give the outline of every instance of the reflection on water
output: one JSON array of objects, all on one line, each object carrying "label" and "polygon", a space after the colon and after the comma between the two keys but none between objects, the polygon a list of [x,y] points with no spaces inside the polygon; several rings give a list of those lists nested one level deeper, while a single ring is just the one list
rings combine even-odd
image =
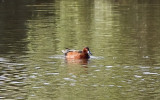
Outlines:
[{"label": "reflection on water", "polygon": [[[13,99],[46,100],[51,99],[72,100],[97,100],[116,99],[120,100],[129,99],[133,100],[142,99],[148,100],[153,99],[157,100],[160,99],[159,83],[160,69],[160,42],[159,38],[160,26],[160,4],[159,0],[137,0],[81,0],[77,1],[73,0],[19,0],[12,1],[8,0],[0,0],[0,99]],[[64,48],[79,49],[89,45],[91,51],[93,54],[89,60],[66,60],[61,52]]]},{"label": "reflection on water", "polygon": [[[0,86],[0,99],[8,99],[12,98],[19,99],[25,99],[27,95],[27,91],[24,87],[28,84],[25,83],[25,81],[27,77],[26,70],[27,72],[25,65],[26,64],[20,63],[14,63],[14,61],[10,61],[9,59],[0,58]],[[18,90],[18,95],[17,93]]]},{"label": "reflection on water", "polygon": [[74,64],[87,65],[88,63],[88,59],[79,59],[81,60],[77,59],[76,60],[74,59],[66,59],[66,63],[69,64],[73,65]]}]

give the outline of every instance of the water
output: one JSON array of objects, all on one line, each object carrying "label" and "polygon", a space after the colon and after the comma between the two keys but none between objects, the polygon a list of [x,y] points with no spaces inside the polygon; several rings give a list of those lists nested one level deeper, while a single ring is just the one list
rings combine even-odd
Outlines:
[{"label": "water", "polygon": [[[0,0],[0,99],[38,100],[108,100],[159,100],[160,98],[160,78],[159,80],[160,72],[160,42],[159,38],[160,26],[160,4],[159,0],[120,0],[53,0],[16,0],[12,1],[8,0]],[[84,60],[65,60],[61,50],[67,47],[73,49],[77,49],[81,50],[84,46],[88,46],[93,55],[91,57],[88,61]]]}]

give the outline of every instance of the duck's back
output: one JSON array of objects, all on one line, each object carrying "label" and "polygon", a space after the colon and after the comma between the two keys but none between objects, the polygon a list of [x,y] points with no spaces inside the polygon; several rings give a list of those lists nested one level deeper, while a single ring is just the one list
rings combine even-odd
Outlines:
[{"label": "duck's back", "polygon": [[90,57],[88,54],[88,52],[91,54],[88,47],[84,48],[81,52],[80,50],[71,50],[67,48],[66,50],[62,50],[62,52],[66,55],[64,56],[68,59],[89,59]]}]

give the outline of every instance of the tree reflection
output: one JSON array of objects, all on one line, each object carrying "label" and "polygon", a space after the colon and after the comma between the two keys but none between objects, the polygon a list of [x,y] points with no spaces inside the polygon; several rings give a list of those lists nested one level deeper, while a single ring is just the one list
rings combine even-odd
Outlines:
[{"label": "tree reflection", "polygon": [[9,53],[23,54],[26,49],[27,49],[26,46],[28,42],[24,40],[27,38],[27,29],[25,23],[27,19],[31,17],[30,9],[29,9],[25,6],[30,3],[30,1],[18,0],[12,1],[8,0],[4,0],[4,2],[0,4],[1,5],[0,12],[1,12],[0,17],[0,39],[0,49],[1,47],[0,51],[2,54]]}]

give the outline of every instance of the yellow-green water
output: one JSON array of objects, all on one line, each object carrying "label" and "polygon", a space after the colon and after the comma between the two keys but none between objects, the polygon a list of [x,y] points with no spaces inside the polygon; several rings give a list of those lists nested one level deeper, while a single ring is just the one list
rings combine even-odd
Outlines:
[{"label": "yellow-green water", "polygon": [[[160,100],[160,27],[160,0],[11,0],[0,0],[0,99],[38,100]],[[81,50],[84,46],[88,46],[93,55],[91,57],[88,61],[69,61],[65,60],[64,56],[61,52],[62,49],[68,48]]]}]

